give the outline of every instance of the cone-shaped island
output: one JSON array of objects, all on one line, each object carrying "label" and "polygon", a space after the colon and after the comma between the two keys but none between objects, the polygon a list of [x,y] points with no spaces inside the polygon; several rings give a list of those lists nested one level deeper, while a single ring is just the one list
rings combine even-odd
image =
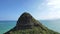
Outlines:
[{"label": "cone-shaped island", "polygon": [[37,20],[32,17],[29,13],[25,12],[19,17],[19,18],[15,27],[10,30],[9,31],[4,33],[5,34],[60,34],[60,33],[53,31],[49,29],[43,25]]}]

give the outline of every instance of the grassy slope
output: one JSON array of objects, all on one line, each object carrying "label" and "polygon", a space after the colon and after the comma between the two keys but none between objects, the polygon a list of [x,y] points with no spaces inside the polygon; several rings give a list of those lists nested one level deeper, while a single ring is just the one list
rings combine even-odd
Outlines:
[{"label": "grassy slope", "polygon": [[33,26],[33,28],[32,29],[28,29],[20,30],[13,30],[8,33],[13,34],[60,34],[58,33],[53,31],[46,28],[45,29],[45,30],[38,26],[38,27]]},{"label": "grassy slope", "polygon": [[[26,13],[22,14],[22,16],[18,19],[16,27],[15,25],[16,28],[14,28],[4,34],[60,34],[60,33],[53,31],[49,29],[43,25],[38,21],[31,16],[30,14]],[[22,29],[22,30],[20,29],[18,30],[19,29],[15,29],[21,27],[19,25],[22,25],[19,23],[23,22],[26,23],[26,20],[29,24],[33,24],[32,27],[32,29],[28,28],[30,29]],[[28,19],[26,19],[27,16]],[[18,24],[18,27],[17,26]]]}]

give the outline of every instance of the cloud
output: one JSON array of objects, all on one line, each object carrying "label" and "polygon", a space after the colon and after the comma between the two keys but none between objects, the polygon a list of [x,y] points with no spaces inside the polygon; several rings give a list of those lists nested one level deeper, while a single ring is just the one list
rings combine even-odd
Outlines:
[{"label": "cloud", "polygon": [[60,18],[60,0],[46,0],[43,5],[47,8],[45,8],[46,10],[44,11],[47,11],[43,13],[45,13],[45,17],[44,15],[40,17],[42,18],[45,19],[55,19]]},{"label": "cloud", "polygon": [[51,7],[52,8],[57,9],[55,8],[60,8],[60,0],[48,0],[48,1],[47,5]]}]

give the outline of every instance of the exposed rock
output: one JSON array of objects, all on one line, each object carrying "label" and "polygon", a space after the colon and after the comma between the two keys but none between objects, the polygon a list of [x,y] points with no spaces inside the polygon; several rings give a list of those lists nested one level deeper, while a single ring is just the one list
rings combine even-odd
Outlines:
[{"label": "exposed rock", "polygon": [[[22,14],[18,19],[17,23],[15,27],[9,31],[3,34],[59,34],[58,32],[55,32],[42,25],[41,23],[32,17],[29,13],[26,12]],[[27,32],[28,32],[29,33],[27,33]]]}]

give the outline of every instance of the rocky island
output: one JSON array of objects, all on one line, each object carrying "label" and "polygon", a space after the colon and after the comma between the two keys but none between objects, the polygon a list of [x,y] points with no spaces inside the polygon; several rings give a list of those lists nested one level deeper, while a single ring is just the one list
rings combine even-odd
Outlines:
[{"label": "rocky island", "polygon": [[37,20],[30,15],[29,13],[25,12],[18,18],[16,26],[14,27],[10,30],[4,33],[5,34],[60,34],[60,33],[54,31],[49,29],[42,24]]}]

